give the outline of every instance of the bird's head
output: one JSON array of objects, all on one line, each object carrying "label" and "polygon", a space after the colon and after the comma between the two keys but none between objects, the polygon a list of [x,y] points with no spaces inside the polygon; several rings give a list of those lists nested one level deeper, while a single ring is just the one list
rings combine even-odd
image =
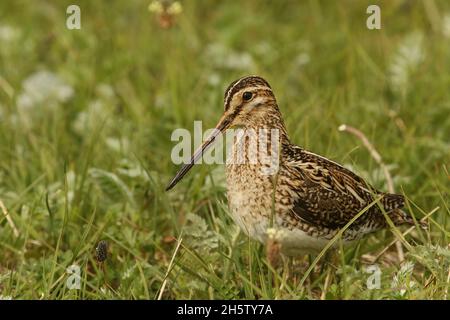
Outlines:
[{"label": "bird's head", "polygon": [[227,129],[238,126],[241,127],[278,127],[279,124],[284,129],[278,108],[275,97],[269,84],[266,80],[258,76],[246,76],[232,82],[225,91],[224,98],[224,112],[212,133],[194,153],[189,163],[183,165],[176,175],[167,186],[166,190],[173,188],[202,156],[207,149],[212,146],[217,137]]},{"label": "bird's head", "polygon": [[256,76],[248,76],[239,79],[232,82],[226,90],[224,96],[224,110],[223,119],[228,123],[230,127],[237,126],[241,126],[245,127],[260,123],[266,123],[261,118],[267,117],[274,113],[278,112],[278,109],[275,97],[269,83],[263,78]]}]

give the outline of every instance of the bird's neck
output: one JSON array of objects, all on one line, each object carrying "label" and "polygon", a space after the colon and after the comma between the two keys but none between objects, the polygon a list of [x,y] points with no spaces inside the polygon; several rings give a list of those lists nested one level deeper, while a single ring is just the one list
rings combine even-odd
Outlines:
[{"label": "bird's neck", "polygon": [[[239,170],[241,164],[244,164],[244,167],[251,167],[256,164],[257,166],[263,164],[276,172],[278,169],[280,161],[282,162],[284,157],[283,150],[289,148],[290,142],[283,120],[279,112],[271,112],[270,115],[259,114],[257,115],[253,114],[251,118],[240,128],[244,130],[234,138],[231,158],[229,170]],[[238,163],[238,167],[233,165]]]},{"label": "bird's neck", "polygon": [[276,111],[271,113],[270,115],[266,114],[261,114],[257,116],[253,116],[246,124],[243,129],[249,130],[253,130],[257,133],[263,132],[267,132],[271,134],[275,132],[278,135],[280,143],[283,145],[289,145],[290,141],[283,119],[281,114],[277,107]]}]

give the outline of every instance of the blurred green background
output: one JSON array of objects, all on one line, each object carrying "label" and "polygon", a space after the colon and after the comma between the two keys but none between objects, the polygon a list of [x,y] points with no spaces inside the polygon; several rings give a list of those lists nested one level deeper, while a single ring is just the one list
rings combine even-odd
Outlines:
[{"label": "blurred green background", "polygon": [[[152,1],[17,1],[0,1],[0,269],[0,298],[7,299],[128,299],[157,298],[166,278],[162,299],[192,298],[377,299],[446,299],[449,286],[449,271],[450,49],[450,2],[446,1],[203,1],[182,1],[162,13],[147,10]],[[246,238],[228,218],[222,166],[197,166],[170,194],[162,191],[177,168],[171,161],[171,132],[178,127],[193,131],[193,120],[203,120],[204,129],[213,127],[223,111],[223,92],[231,81],[248,74],[262,75],[272,85],[293,142],[352,168],[380,189],[387,190],[383,173],[357,138],[336,130],[343,122],[364,132],[380,153],[392,172],[396,190],[409,198],[408,211],[420,219],[431,211],[429,232],[412,231],[405,237],[414,248],[406,251],[406,261],[400,264],[393,246],[377,262],[384,272],[380,290],[366,290],[365,258],[374,257],[395,239],[390,231],[382,231],[364,239],[351,248],[342,250],[335,274],[326,280],[333,268],[315,270],[302,286],[298,286],[309,257],[299,258],[278,270],[269,269],[262,246]],[[66,29],[66,7],[75,3],[81,8],[81,30]],[[380,5],[382,30],[367,30],[367,8],[371,3]],[[66,268],[74,263],[81,267],[81,290],[68,290]],[[109,243],[109,259],[103,263],[95,261],[95,247],[102,238]],[[180,231],[184,233],[181,247],[175,250]]]}]

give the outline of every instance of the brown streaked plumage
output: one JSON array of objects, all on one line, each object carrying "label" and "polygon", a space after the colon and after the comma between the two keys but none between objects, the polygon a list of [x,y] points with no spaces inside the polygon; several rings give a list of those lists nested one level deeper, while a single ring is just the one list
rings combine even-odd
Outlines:
[{"label": "brown streaked plumage", "polygon": [[[224,113],[216,127],[217,131],[210,136],[194,154],[189,164],[184,165],[169,184],[167,190],[171,189],[213,143],[220,132],[232,127],[238,126],[248,130],[275,129],[279,131],[279,167],[275,175],[266,175],[261,173],[261,168],[268,165],[259,161],[255,163],[227,163],[226,168],[229,207],[232,218],[249,236],[263,243],[267,241],[267,230],[272,227],[281,230],[280,242],[282,251],[290,256],[320,250],[343,227],[362,210],[379,198],[378,204],[373,205],[343,233],[343,241],[348,242],[357,239],[366,234],[388,226],[382,209],[396,225],[412,224],[413,220],[401,210],[404,204],[403,195],[384,193],[376,190],[351,171],[332,161],[294,145],[290,141],[272,89],[266,80],[257,76],[247,76],[232,82],[225,92],[224,99]],[[234,140],[232,157],[243,151],[238,148],[240,141]],[[245,139],[244,144],[250,143]]]}]

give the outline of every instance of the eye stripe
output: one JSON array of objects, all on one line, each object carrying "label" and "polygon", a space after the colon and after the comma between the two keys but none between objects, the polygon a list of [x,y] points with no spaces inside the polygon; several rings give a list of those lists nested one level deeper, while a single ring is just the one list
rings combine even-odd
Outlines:
[{"label": "eye stripe", "polygon": [[240,104],[240,105],[236,107],[231,117],[233,119],[239,114],[243,107],[243,104]]}]

